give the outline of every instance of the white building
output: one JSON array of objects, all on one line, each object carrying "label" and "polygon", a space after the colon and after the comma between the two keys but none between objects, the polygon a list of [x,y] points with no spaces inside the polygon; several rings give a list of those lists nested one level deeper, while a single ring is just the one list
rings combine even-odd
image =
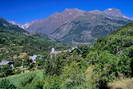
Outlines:
[{"label": "white building", "polygon": [[56,55],[62,52],[63,51],[56,51],[55,48],[52,48],[50,54],[53,55],[51,54]]}]

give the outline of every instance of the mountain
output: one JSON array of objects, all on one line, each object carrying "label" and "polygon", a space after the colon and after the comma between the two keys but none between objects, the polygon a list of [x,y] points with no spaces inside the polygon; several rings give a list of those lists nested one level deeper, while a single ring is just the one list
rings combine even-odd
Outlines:
[{"label": "mountain", "polygon": [[97,10],[88,11],[84,11],[79,9],[66,9],[62,12],[59,12],[52,15],[45,19],[43,19],[31,22],[31,23],[24,24],[22,27],[26,29],[27,32],[34,33],[43,34],[47,35],[53,39],[55,39],[59,41],[67,42],[82,43],[88,43],[92,42],[99,37],[105,36],[107,34],[128,23],[132,21],[132,20],[123,14],[119,9],[114,8],[110,8],[103,11]]},{"label": "mountain", "polygon": [[13,25],[17,25],[19,27],[23,29],[27,29],[32,23],[32,22],[24,24],[19,24],[13,21],[7,21]]},{"label": "mountain", "polygon": [[118,9],[112,8],[110,8],[104,11],[104,13],[106,13],[108,15],[114,16],[123,17],[124,16],[120,10]]},{"label": "mountain", "polygon": [[77,9],[66,9],[65,11],[60,13],[56,13],[52,15],[45,19],[35,21],[31,22],[28,28],[27,27],[27,31],[35,33],[49,34],[53,32],[54,31],[63,24],[64,24],[73,20],[77,17],[82,15],[84,12],[84,11]]},{"label": "mountain", "polygon": [[58,40],[65,42],[82,43],[90,43],[97,39],[97,38],[102,37],[108,34],[117,29],[125,24],[129,23],[130,22],[132,21],[126,18],[123,17],[125,16],[121,14],[119,10],[109,9],[103,12],[99,11],[98,10],[89,12],[84,14],[84,15],[78,17],[72,21],[65,24],[64,24],[57,29],[52,33],[51,34],[50,36],[55,39]]},{"label": "mountain", "polygon": [[47,37],[36,35],[32,35],[27,32],[23,29],[19,27],[16,25],[14,25],[5,20],[6,19],[1,18],[0,21],[0,61],[3,60],[13,60],[20,55],[24,53],[25,54],[29,56],[31,56],[35,54],[37,55],[38,54],[40,55],[44,53],[49,51],[52,48],[50,47],[55,47],[55,48],[60,45],[60,49],[62,46],[62,44],[52,41]]},{"label": "mountain", "polygon": [[9,22],[2,18],[0,18],[0,31],[14,32],[23,33],[28,33],[28,32],[21,28],[16,24],[13,24]]}]

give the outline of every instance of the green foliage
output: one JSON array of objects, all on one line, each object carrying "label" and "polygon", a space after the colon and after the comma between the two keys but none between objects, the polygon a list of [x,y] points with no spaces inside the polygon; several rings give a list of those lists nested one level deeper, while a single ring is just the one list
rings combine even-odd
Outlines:
[{"label": "green foliage", "polygon": [[35,86],[36,89],[43,89],[44,83],[44,81],[42,80],[38,81],[37,80],[37,84]]},{"label": "green foliage", "polygon": [[65,89],[74,89],[75,86],[75,88],[84,84],[85,82],[85,75],[83,74],[83,70],[81,70],[79,64],[73,62],[73,64],[72,62],[69,66],[65,66],[65,68],[63,70],[63,74],[61,76],[63,83],[62,82],[62,87],[65,87]]},{"label": "green foliage", "polygon": [[108,82],[112,81],[118,73],[119,71],[117,70],[119,59],[119,58],[111,54],[107,51],[98,51],[100,52],[96,52],[90,53],[87,57],[87,59],[90,64],[95,65],[94,71],[95,75],[94,74],[97,86],[99,86],[99,83],[101,86],[100,82],[101,84],[101,81],[103,86],[105,82],[105,84]]},{"label": "green foliage", "polygon": [[24,80],[23,80],[21,84],[23,87],[27,85],[28,84],[30,84],[33,80],[35,76],[34,74],[29,75],[31,76],[26,76]]},{"label": "green foliage", "polygon": [[58,55],[51,55],[47,60],[46,58],[45,65],[45,73],[49,75],[60,75],[62,71],[62,69],[65,64],[65,58],[66,60],[65,55],[66,54],[62,54],[60,55],[56,56]]},{"label": "green foliage", "polygon": [[1,40],[5,39],[4,43],[2,43],[4,42],[0,43],[1,53],[0,55],[2,56],[6,55],[5,57],[7,58],[3,58],[3,60],[5,59],[8,60],[6,59],[11,59],[14,57],[12,56],[19,55],[21,53],[27,53],[29,55],[37,54],[41,54],[45,51],[49,50],[50,49],[49,47],[53,45],[54,47],[54,45],[55,44],[50,41],[39,37],[33,36],[28,36],[23,34],[9,33],[4,32],[0,33],[0,40]]},{"label": "green foliage", "polygon": [[0,82],[0,89],[16,89],[16,86],[12,84],[9,80],[5,79],[2,79]]},{"label": "green foliage", "polygon": [[60,85],[61,83],[60,78],[57,76],[46,76],[44,79],[44,89],[62,89]]},{"label": "green foliage", "polygon": [[[43,78],[44,80],[43,76],[43,72],[39,70],[35,70],[37,71],[27,72],[29,73],[24,73],[20,74],[7,77],[6,79],[10,81],[10,84],[12,84],[18,89],[41,89],[40,86],[41,88],[43,84],[44,86]],[[0,78],[0,82],[4,81],[2,80],[4,79]]]},{"label": "green foliage", "polygon": [[76,62],[80,62],[82,59],[83,58],[77,55],[72,55],[69,53],[60,53],[62,54],[54,55],[53,54],[52,59],[50,56],[47,60],[46,58],[45,65],[45,73],[49,75],[57,75],[57,76],[61,75],[63,70],[64,66],[71,64],[70,63],[75,61]]},{"label": "green foliage", "polygon": [[133,73],[133,66],[132,68],[133,60],[133,54],[132,56],[133,50],[133,35],[132,37],[133,29],[133,23],[132,23],[125,26],[118,30],[119,31],[114,32],[108,36],[107,37],[98,39],[96,43],[94,45],[90,50],[86,58],[88,64],[95,65],[94,71],[95,73],[95,79],[98,87],[106,87],[102,85],[106,85],[109,82],[120,77],[123,77],[120,75],[123,75],[125,77],[131,77]]}]

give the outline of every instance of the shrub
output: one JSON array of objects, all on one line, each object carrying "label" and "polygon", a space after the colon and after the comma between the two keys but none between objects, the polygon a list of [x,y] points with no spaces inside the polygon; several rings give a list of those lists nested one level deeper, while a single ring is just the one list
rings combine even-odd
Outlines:
[{"label": "shrub", "polygon": [[0,89],[17,89],[15,85],[13,85],[10,81],[6,79],[2,79],[0,82]]}]

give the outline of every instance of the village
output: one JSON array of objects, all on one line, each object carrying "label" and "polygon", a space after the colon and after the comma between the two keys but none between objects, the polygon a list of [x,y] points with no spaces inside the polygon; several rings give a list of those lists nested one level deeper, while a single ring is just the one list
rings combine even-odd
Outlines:
[{"label": "village", "polygon": [[[0,77],[5,77],[3,76],[11,75],[15,73],[23,73],[30,72],[30,70],[41,69],[43,68],[41,67],[45,61],[45,56],[47,55],[39,55],[33,54],[35,55],[29,56],[27,61],[24,60],[26,59],[21,59],[23,60],[19,61],[20,63],[17,64],[17,62],[18,61],[10,60],[11,61],[4,60],[0,62]],[[82,53],[82,51],[76,46],[74,47],[73,47],[70,49],[65,50],[61,51],[59,50],[55,50],[55,48],[51,48],[51,51],[49,52],[49,56],[52,60],[52,58],[56,58],[57,55],[63,53],[69,52],[70,54],[73,50],[77,49],[80,53],[81,55]],[[79,56],[81,56],[80,54]],[[16,63],[17,65],[16,67]],[[19,64],[19,67],[18,65]],[[7,74],[4,74],[5,73]]]}]

